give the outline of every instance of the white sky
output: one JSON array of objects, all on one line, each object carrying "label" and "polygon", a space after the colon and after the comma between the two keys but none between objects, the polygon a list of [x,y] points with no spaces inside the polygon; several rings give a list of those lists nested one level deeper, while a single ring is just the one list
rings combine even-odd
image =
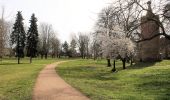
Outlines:
[{"label": "white sky", "polygon": [[99,13],[101,9],[111,3],[114,0],[0,0],[0,6],[4,6],[5,8],[5,15],[8,20],[13,20],[14,22],[17,11],[22,11],[22,14],[25,20],[26,21],[24,21],[26,25],[29,25],[29,20],[32,13],[35,13],[36,17],[37,17],[39,22],[46,22],[53,25],[54,30],[58,32],[58,36],[62,41],[66,40],[70,40],[69,39],[71,33],[84,32],[88,32],[92,31],[94,25],[97,18],[97,14]]}]

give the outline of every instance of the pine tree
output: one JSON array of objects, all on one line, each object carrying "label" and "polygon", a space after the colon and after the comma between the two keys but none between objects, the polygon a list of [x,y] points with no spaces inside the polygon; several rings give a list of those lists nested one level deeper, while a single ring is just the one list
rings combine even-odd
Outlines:
[{"label": "pine tree", "polygon": [[32,14],[30,21],[30,26],[27,33],[27,42],[26,46],[27,52],[27,56],[30,57],[30,63],[32,63],[32,58],[35,57],[36,57],[37,51],[38,37],[38,33],[37,22],[36,24],[37,20],[37,17],[36,19],[35,14]]},{"label": "pine tree", "polygon": [[69,46],[66,40],[63,45],[62,44],[64,54],[65,56],[69,56]]},{"label": "pine tree", "polygon": [[16,16],[16,20],[13,27],[13,30],[10,37],[11,37],[11,41],[12,45],[13,45],[17,46],[15,47],[16,57],[18,57],[18,65],[20,62],[20,57],[24,57],[24,53],[25,41],[25,36],[26,38],[24,28],[24,23],[22,21],[24,20],[22,16],[21,11],[18,11],[17,15]]}]

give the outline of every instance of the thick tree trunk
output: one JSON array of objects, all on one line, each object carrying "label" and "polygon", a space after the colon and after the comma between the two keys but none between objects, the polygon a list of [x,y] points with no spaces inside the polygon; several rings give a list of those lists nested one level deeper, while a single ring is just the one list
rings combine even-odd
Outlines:
[{"label": "thick tree trunk", "polygon": [[123,58],[122,61],[123,65],[123,69],[126,69],[126,58]]},{"label": "thick tree trunk", "polygon": [[114,60],[112,72],[115,72],[116,70],[115,64],[115,60]]},{"label": "thick tree trunk", "polygon": [[82,60],[84,58],[83,54],[81,53]]},{"label": "thick tree trunk", "polygon": [[18,55],[18,64],[20,64],[20,57]]},{"label": "thick tree trunk", "polygon": [[41,59],[43,59],[43,54],[41,54]]},{"label": "thick tree trunk", "polygon": [[107,59],[107,67],[111,67],[111,64],[110,59]]},{"label": "thick tree trunk", "polygon": [[47,59],[47,52],[45,55],[45,59]]},{"label": "thick tree trunk", "polygon": [[131,57],[130,62],[131,67],[133,64],[133,59]]}]

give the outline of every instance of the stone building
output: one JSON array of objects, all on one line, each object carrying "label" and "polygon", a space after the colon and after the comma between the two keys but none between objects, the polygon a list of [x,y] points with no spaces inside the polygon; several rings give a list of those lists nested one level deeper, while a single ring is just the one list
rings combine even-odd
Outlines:
[{"label": "stone building", "polygon": [[170,40],[165,38],[166,37],[161,37],[160,40],[160,50],[161,58],[164,59],[170,59]]},{"label": "stone building", "polygon": [[[148,7],[147,14],[141,18],[141,33],[142,39],[144,39],[152,37],[154,35],[159,33],[159,25],[157,25],[155,20],[159,21],[159,16],[154,14],[152,11],[151,4],[150,0],[147,4],[148,4]],[[142,61],[156,61],[160,59],[159,54],[159,44],[160,36],[158,36],[150,40],[141,42],[139,45],[140,54],[139,54],[141,62]],[[154,22],[153,20],[154,18]]]}]

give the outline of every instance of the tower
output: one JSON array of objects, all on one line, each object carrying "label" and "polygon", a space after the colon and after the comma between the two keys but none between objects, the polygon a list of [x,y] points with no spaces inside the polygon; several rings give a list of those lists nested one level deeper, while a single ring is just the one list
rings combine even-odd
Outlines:
[{"label": "tower", "polygon": [[[151,3],[149,0],[148,3],[147,1],[148,7],[147,14],[141,18],[141,31],[142,39],[146,39],[151,37],[154,36],[154,35],[159,33],[159,25],[155,23],[157,22],[155,21],[159,21],[159,17],[160,16],[156,15],[152,12]],[[139,45],[140,45],[140,59],[143,61],[155,61],[159,60],[160,56],[159,58],[159,42],[160,36],[158,36],[150,40],[141,42]]]}]

